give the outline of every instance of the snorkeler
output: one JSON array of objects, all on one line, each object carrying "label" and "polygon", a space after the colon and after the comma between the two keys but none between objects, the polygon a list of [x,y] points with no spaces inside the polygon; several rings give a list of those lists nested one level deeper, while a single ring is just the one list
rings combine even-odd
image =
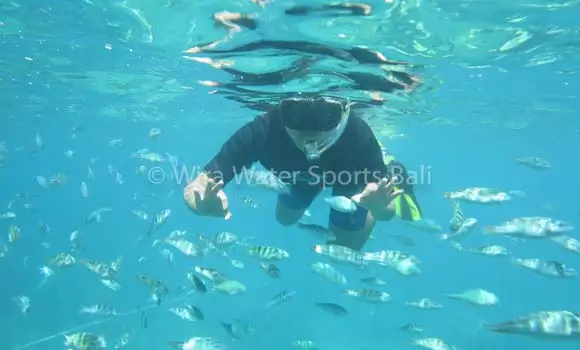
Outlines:
[{"label": "snorkeler", "polygon": [[405,168],[392,158],[384,156],[380,145],[367,123],[353,112],[347,100],[330,97],[310,97],[300,96],[281,100],[276,107],[243,126],[223,145],[219,153],[204,167],[204,171],[184,189],[184,199],[191,210],[198,215],[231,219],[228,199],[222,188],[242,171],[251,171],[250,166],[257,161],[274,174],[293,174],[292,179],[280,179],[286,183],[288,190],[279,194],[276,212],[276,220],[284,226],[296,224],[321,190],[325,187],[332,187],[333,195],[351,198],[356,207],[352,210],[330,210],[329,227],[337,239],[329,243],[360,250],[368,239],[376,221],[388,221],[396,215],[406,220],[420,220],[421,213]]}]

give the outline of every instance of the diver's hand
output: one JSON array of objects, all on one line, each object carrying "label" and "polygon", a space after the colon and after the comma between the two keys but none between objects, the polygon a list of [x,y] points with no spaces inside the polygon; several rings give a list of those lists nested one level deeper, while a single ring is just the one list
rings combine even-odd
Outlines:
[{"label": "diver's hand", "polygon": [[189,208],[195,213],[202,216],[222,217],[228,221],[232,216],[229,210],[228,198],[223,190],[224,181],[217,182],[204,173],[202,173],[193,181],[188,184],[184,190],[184,199]]},{"label": "diver's hand", "polygon": [[364,190],[359,194],[352,196],[351,199],[360,206],[368,209],[377,220],[386,219],[390,219],[394,214],[394,200],[404,192],[403,190],[394,188],[398,180],[395,176],[390,181],[386,179],[382,179],[377,183],[371,183],[367,184]]}]

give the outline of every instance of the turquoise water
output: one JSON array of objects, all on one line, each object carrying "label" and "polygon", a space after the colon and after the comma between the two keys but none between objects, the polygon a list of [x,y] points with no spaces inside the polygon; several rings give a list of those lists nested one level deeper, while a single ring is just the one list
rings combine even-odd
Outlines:
[{"label": "turquoise water", "polygon": [[[421,259],[421,276],[406,277],[378,266],[364,272],[349,266],[338,266],[356,289],[360,277],[375,276],[385,279],[393,301],[373,311],[373,306],[341,295],[340,289],[310,272],[311,262],[328,260],[311,252],[311,246],[321,242],[305,231],[278,226],[273,215],[276,195],[245,186],[227,186],[233,217],[231,221],[196,217],[187,210],[180,197],[183,185],[169,179],[155,185],[136,170],[143,164],[149,169],[157,164],[131,157],[139,148],[176,156],[189,169],[203,166],[237,128],[257,114],[199,84],[198,80],[228,81],[229,75],[203,64],[184,59],[182,52],[195,44],[219,39],[226,31],[214,27],[209,19],[213,12],[225,10],[257,13],[264,22],[257,31],[236,33],[231,42],[245,43],[259,37],[339,42],[335,33],[349,33],[343,44],[367,45],[391,58],[425,66],[414,71],[426,82],[419,90],[375,110],[375,128],[386,147],[410,168],[431,167],[432,181],[415,190],[426,215],[445,226],[453,212],[445,191],[477,186],[523,191],[527,196],[495,206],[463,205],[466,216],[478,217],[479,224],[464,245],[503,244],[516,257],[558,260],[580,269],[579,257],[546,240],[521,242],[482,235],[480,228],[520,216],[549,216],[578,225],[580,211],[572,199],[580,195],[575,176],[580,125],[578,121],[578,6],[573,2],[559,8],[546,8],[554,2],[540,2],[534,7],[522,2],[435,2],[428,4],[406,2],[410,10],[389,12],[386,3],[376,1],[377,16],[364,20],[352,17],[285,20],[280,13],[294,2],[273,2],[263,9],[250,2],[190,4],[178,1],[168,8],[163,1],[83,2],[64,1],[49,5],[34,1],[0,1],[0,141],[6,142],[6,157],[0,168],[0,199],[17,217],[0,221],[0,241],[9,247],[0,264],[0,349],[12,349],[93,321],[99,316],[79,315],[80,305],[110,304],[122,313],[149,304],[148,290],[134,278],[144,273],[164,281],[172,291],[161,306],[147,309],[148,328],[140,327],[141,312],[115,317],[80,330],[105,335],[111,345],[125,331],[133,333],[128,349],[168,349],[167,342],[201,336],[218,338],[230,349],[269,348],[291,349],[293,340],[313,340],[322,348],[411,349],[410,338],[438,337],[462,349],[571,349],[574,344],[487,333],[483,322],[499,322],[542,309],[577,311],[578,279],[548,279],[510,264],[504,259],[460,253],[433,234],[418,231],[399,221],[380,224],[364,251],[387,249],[406,250]],[[258,261],[237,250],[232,256],[246,265],[239,270],[218,254],[190,259],[176,252],[170,265],[148,239],[140,241],[150,225],[130,212],[141,209],[151,216],[168,207],[173,212],[158,237],[175,230],[212,235],[225,230],[254,238],[252,242],[285,248],[292,257],[278,264],[284,277],[273,281],[260,270]],[[212,293],[187,299],[204,311],[206,320],[195,323],[184,322],[166,310],[194,265],[216,268],[247,285],[247,293],[233,297]],[[58,253],[70,251],[69,233],[79,229],[83,256],[108,263],[123,255],[119,293],[106,289],[86,267],[55,268],[55,274],[41,289],[38,268]],[[475,288],[486,288],[500,296],[499,306],[479,308],[446,299],[444,294]],[[255,335],[232,342],[219,324],[238,317],[256,326]],[[337,319],[312,307],[314,301],[334,301],[349,309],[349,317]],[[497,50],[517,28],[534,34],[531,40],[504,53]],[[549,160],[553,168],[540,171],[520,166],[513,159],[531,155]],[[283,290],[297,290],[295,299],[266,311],[264,302]],[[442,310],[419,310],[403,303],[426,297],[445,304]],[[66,174],[67,183],[49,189],[38,186],[36,176],[50,177],[58,173]],[[320,198],[311,208],[313,222],[326,225],[328,208]],[[64,348],[62,334],[28,347],[48,350]],[[111,207],[101,223],[85,224],[86,215],[99,207]],[[23,316],[12,298],[23,294],[31,298],[31,311]],[[408,247],[386,236],[389,232],[412,237],[417,246]],[[401,325],[419,323],[426,331],[415,335],[400,331]],[[249,196],[262,205],[257,211],[241,203],[238,197]],[[20,227],[21,238],[8,244],[10,225]],[[112,164],[125,178],[119,185],[107,169]],[[268,70],[268,60],[257,59],[255,70]],[[43,138],[44,150],[37,152],[34,139],[37,134]],[[163,134],[152,140],[148,135],[151,128],[160,128]],[[413,39],[432,51],[428,54],[412,46]],[[90,196],[82,198],[79,187],[85,180]],[[537,58],[551,58],[553,62],[536,66]],[[51,227],[50,234],[40,232],[41,222]],[[122,146],[111,147],[110,140],[122,138]],[[87,178],[88,166],[94,171],[94,181]],[[170,174],[172,167],[166,162],[160,164]],[[64,153],[69,150],[76,152],[70,159]]]}]

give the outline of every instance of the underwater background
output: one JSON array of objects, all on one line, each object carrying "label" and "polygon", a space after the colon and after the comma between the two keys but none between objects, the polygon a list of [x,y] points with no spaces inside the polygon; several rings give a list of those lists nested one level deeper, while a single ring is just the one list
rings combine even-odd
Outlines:
[{"label": "underwater background", "polygon": [[[580,269],[580,256],[547,239],[514,240],[481,233],[484,227],[519,217],[550,217],[578,226],[580,210],[574,199],[580,196],[578,181],[580,57],[579,1],[368,1],[373,13],[358,15],[340,10],[292,16],[284,11],[299,5],[317,8],[329,3],[318,1],[188,1],[184,0],[72,1],[0,1],[0,207],[0,214],[12,212],[0,221],[0,349],[64,349],[64,333],[88,332],[105,336],[111,349],[122,334],[131,334],[126,349],[164,349],[170,342],[210,336],[229,349],[310,348],[296,340],[312,340],[319,349],[413,349],[412,339],[436,337],[460,349],[572,349],[575,343],[486,331],[486,324],[506,321],[539,310],[578,310],[578,278],[547,278],[510,263],[510,257],[491,257],[461,252],[438,236],[446,231],[454,209],[445,192],[478,186],[519,193],[509,202],[487,205],[464,203],[464,215],[477,218],[478,224],[462,244],[471,247],[500,243],[512,256],[557,261]],[[420,258],[420,275],[404,276],[391,269],[373,265],[365,269],[337,264],[353,288],[362,288],[361,277],[380,277],[393,300],[379,307],[340,295],[343,287],[326,282],[310,270],[313,261],[329,261],[311,249],[325,241],[297,227],[281,227],[273,217],[277,194],[243,184],[226,187],[233,217],[230,221],[194,216],[181,199],[185,180],[205,165],[236,130],[286,94],[301,91],[331,93],[357,101],[382,144],[411,170],[425,174],[415,189],[425,217],[441,225],[437,232],[426,232],[399,220],[378,224],[364,251],[399,250]],[[203,257],[190,257],[172,249],[171,262],[164,244],[151,244],[175,230],[186,230],[193,238],[231,232],[253,244],[280,247],[290,252],[290,258],[277,264],[283,276],[274,280],[260,270],[260,261],[247,255],[241,244],[225,255],[213,252]],[[183,294],[194,265],[218,269],[247,287],[241,295]],[[105,287],[94,273],[80,264],[57,268],[45,282],[39,269],[60,253],[110,263],[122,255],[118,292]],[[409,65],[376,64],[314,52],[304,43],[315,43],[345,51],[360,46]],[[477,288],[493,291],[502,301],[493,307],[480,307],[447,299],[444,295]],[[158,307],[152,303],[148,289],[134,277],[140,274],[156,277],[171,290]],[[300,41],[304,51],[273,46],[249,52],[228,53],[226,49],[263,41]],[[202,321],[183,321],[166,309],[184,302],[195,304],[206,315]],[[258,26],[229,25],[214,15],[223,11],[252,15]],[[222,325],[239,318],[256,330],[234,341]],[[108,317],[78,313],[81,305],[112,304],[120,314]],[[329,207],[320,196],[310,209],[309,222],[326,225]],[[312,307],[313,302],[337,302],[350,312],[340,319]],[[394,86],[378,90],[366,77],[353,79],[352,71],[390,78]],[[153,217],[168,208],[172,214],[153,238],[146,236]],[[423,310],[404,303],[428,297],[445,305],[441,310]],[[270,309],[264,304],[279,292],[296,290],[295,298]],[[535,169],[515,162],[524,156],[548,160],[550,168]],[[240,71],[255,75],[281,71],[278,81],[250,81]],[[219,41],[224,53],[188,49]],[[307,57],[313,64],[299,73],[286,73]],[[163,156],[159,163],[142,158],[143,149]],[[418,324],[424,331],[415,335],[400,329],[407,324]],[[71,252],[71,233],[78,230],[80,249]],[[86,218],[100,207],[109,209],[95,222]],[[31,307],[24,313],[17,300],[26,295]],[[227,59],[236,72],[221,69],[218,59]],[[162,172],[164,177],[151,180],[152,172]],[[131,211],[148,213],[146,221]],[[410,237],[411,241],[393,239],[392,235]]]}]

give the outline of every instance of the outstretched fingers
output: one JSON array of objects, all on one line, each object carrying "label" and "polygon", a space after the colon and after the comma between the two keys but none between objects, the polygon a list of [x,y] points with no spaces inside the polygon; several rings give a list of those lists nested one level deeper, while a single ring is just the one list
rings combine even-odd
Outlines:
[{"label": "outstretched fingers", "polygon": [[223,180],[221,180],[217,182],[214,180],[209,180],[208,185],[209,192],[213,194],[217,194],[219,191],[223,189],[224,184]]}]

